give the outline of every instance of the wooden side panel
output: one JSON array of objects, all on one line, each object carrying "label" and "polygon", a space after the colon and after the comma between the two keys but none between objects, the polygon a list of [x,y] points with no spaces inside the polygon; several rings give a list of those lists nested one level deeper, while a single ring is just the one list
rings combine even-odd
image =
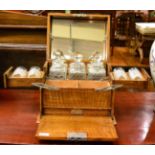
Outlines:
[{"label": "wooden side panel", "polygon": [[10,88],[27,87],[32,87],[32,83],[37,83],[35,82],[42,83],[46,80],[45,79],[44,77],[41,78],[18,78],[14,79],[16,78],[12,79],[7,79],[7,87]]},{"label": "wooden side panel", "polygon": [[61,88],[76,88],[89,89],[93,89],[102,87],[106,87],[110,86],[110,85],[109,81],[98,81],[92,80],[94,81],[90,80],[46,80],[46,84],[50,85],[48,86],[53,86]]},{"label": "wooden side panel", "polygon": [[121,81],[113,81],[113,84],[121,84],[124,86],[119,90],[130,89],[147,90],[149,82],[150,81],[123,81],[119,80]]},{"label": "wooden side panel", "polygon": [[67,136],[68,134],[73,132],[78,133],[85,133],[86,135],[86,139],[84,140],[95,141],[113,141],[117,139],[118,138],[115,127],[114,127],[112,119],[109,117],[101,117],[83,116],[58,116],[54,115],[56,116],[43,116],[41,119],[36,135],[39,139],[44,140],[67,140]]}]

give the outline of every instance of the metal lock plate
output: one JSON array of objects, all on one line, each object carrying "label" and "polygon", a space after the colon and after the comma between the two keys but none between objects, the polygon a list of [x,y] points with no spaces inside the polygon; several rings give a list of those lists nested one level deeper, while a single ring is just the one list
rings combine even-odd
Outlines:
[{"label": "metal lock plate", "polygon": [[83,110],[79,109],[72,109],[71,112],[72,115],[82,115],[83,114]]},{"label": "metal lock plate", "polygon": [[87,133],[83,132],[68,132],[67,135],[67,140],[72,141],[86,141],[87,139]]}]

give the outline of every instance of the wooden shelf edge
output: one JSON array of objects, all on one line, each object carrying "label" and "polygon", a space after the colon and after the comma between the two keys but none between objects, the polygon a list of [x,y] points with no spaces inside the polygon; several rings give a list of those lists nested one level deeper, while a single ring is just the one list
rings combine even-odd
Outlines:
[{"label": "wooden shelf edge", "polygon": [[46,49],[46,44],[25,44],[21,43],[23,44],[17,43],[0,43],[0,50],[15,50],[30,51],[45,51]]},{"label": "wooden shelf edge", "polygon": [[45,25],[6,25],[0,24],[0,28],[5,29],[45,29],[46,31],[47,26]]}]

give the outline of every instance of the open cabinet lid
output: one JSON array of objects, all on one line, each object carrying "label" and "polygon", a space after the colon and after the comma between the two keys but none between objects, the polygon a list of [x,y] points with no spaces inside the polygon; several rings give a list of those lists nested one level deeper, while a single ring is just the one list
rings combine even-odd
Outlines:
[{"label": "open cabinet lid", "polygon": [[118,138],[116,130],[113,122],[111,117],[105,116],[106,117],[100,116],[67,116],[50,115],[46,116],[42,116],[36,135],[38,139],[43,140],[64,140],[83,141],[114,141]]},{"label": "open cabinet lid", "polygon": [[96,50],[103,51],[103,57],[105,61],[107,61],[109,57],[110,53],[110,16],[108,15],[85,14],[84,15],[78,14],[76,14],[54,13],[50,13],[48,14],[47,35],[47,49],[46,58],[47,60],[51,60],[51,55],[52,51],[58,49],[61,51],[66,52],[63,54],[73,54],[76,52],[84,52],[81,54],[91,55],[90,51],[96,52]]}]

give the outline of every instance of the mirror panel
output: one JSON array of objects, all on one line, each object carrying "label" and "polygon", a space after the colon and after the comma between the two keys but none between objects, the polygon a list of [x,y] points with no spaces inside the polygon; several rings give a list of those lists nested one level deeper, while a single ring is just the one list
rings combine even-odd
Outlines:
[{"label": "mirror panel", "polygon": [[82,54],[86,60],[88,58],[95,52],[99,52],[104,55],[103,56],[103,60],[106,56],[106,44],[107,32],[106,27],[107,29],[107,23],[106,21],[92,20],[88,20],[60,19],[53,19],[51,25],[51,49],[52,53],[56,50],[61,50],[65,54],[73,53],[77,52]]}]

